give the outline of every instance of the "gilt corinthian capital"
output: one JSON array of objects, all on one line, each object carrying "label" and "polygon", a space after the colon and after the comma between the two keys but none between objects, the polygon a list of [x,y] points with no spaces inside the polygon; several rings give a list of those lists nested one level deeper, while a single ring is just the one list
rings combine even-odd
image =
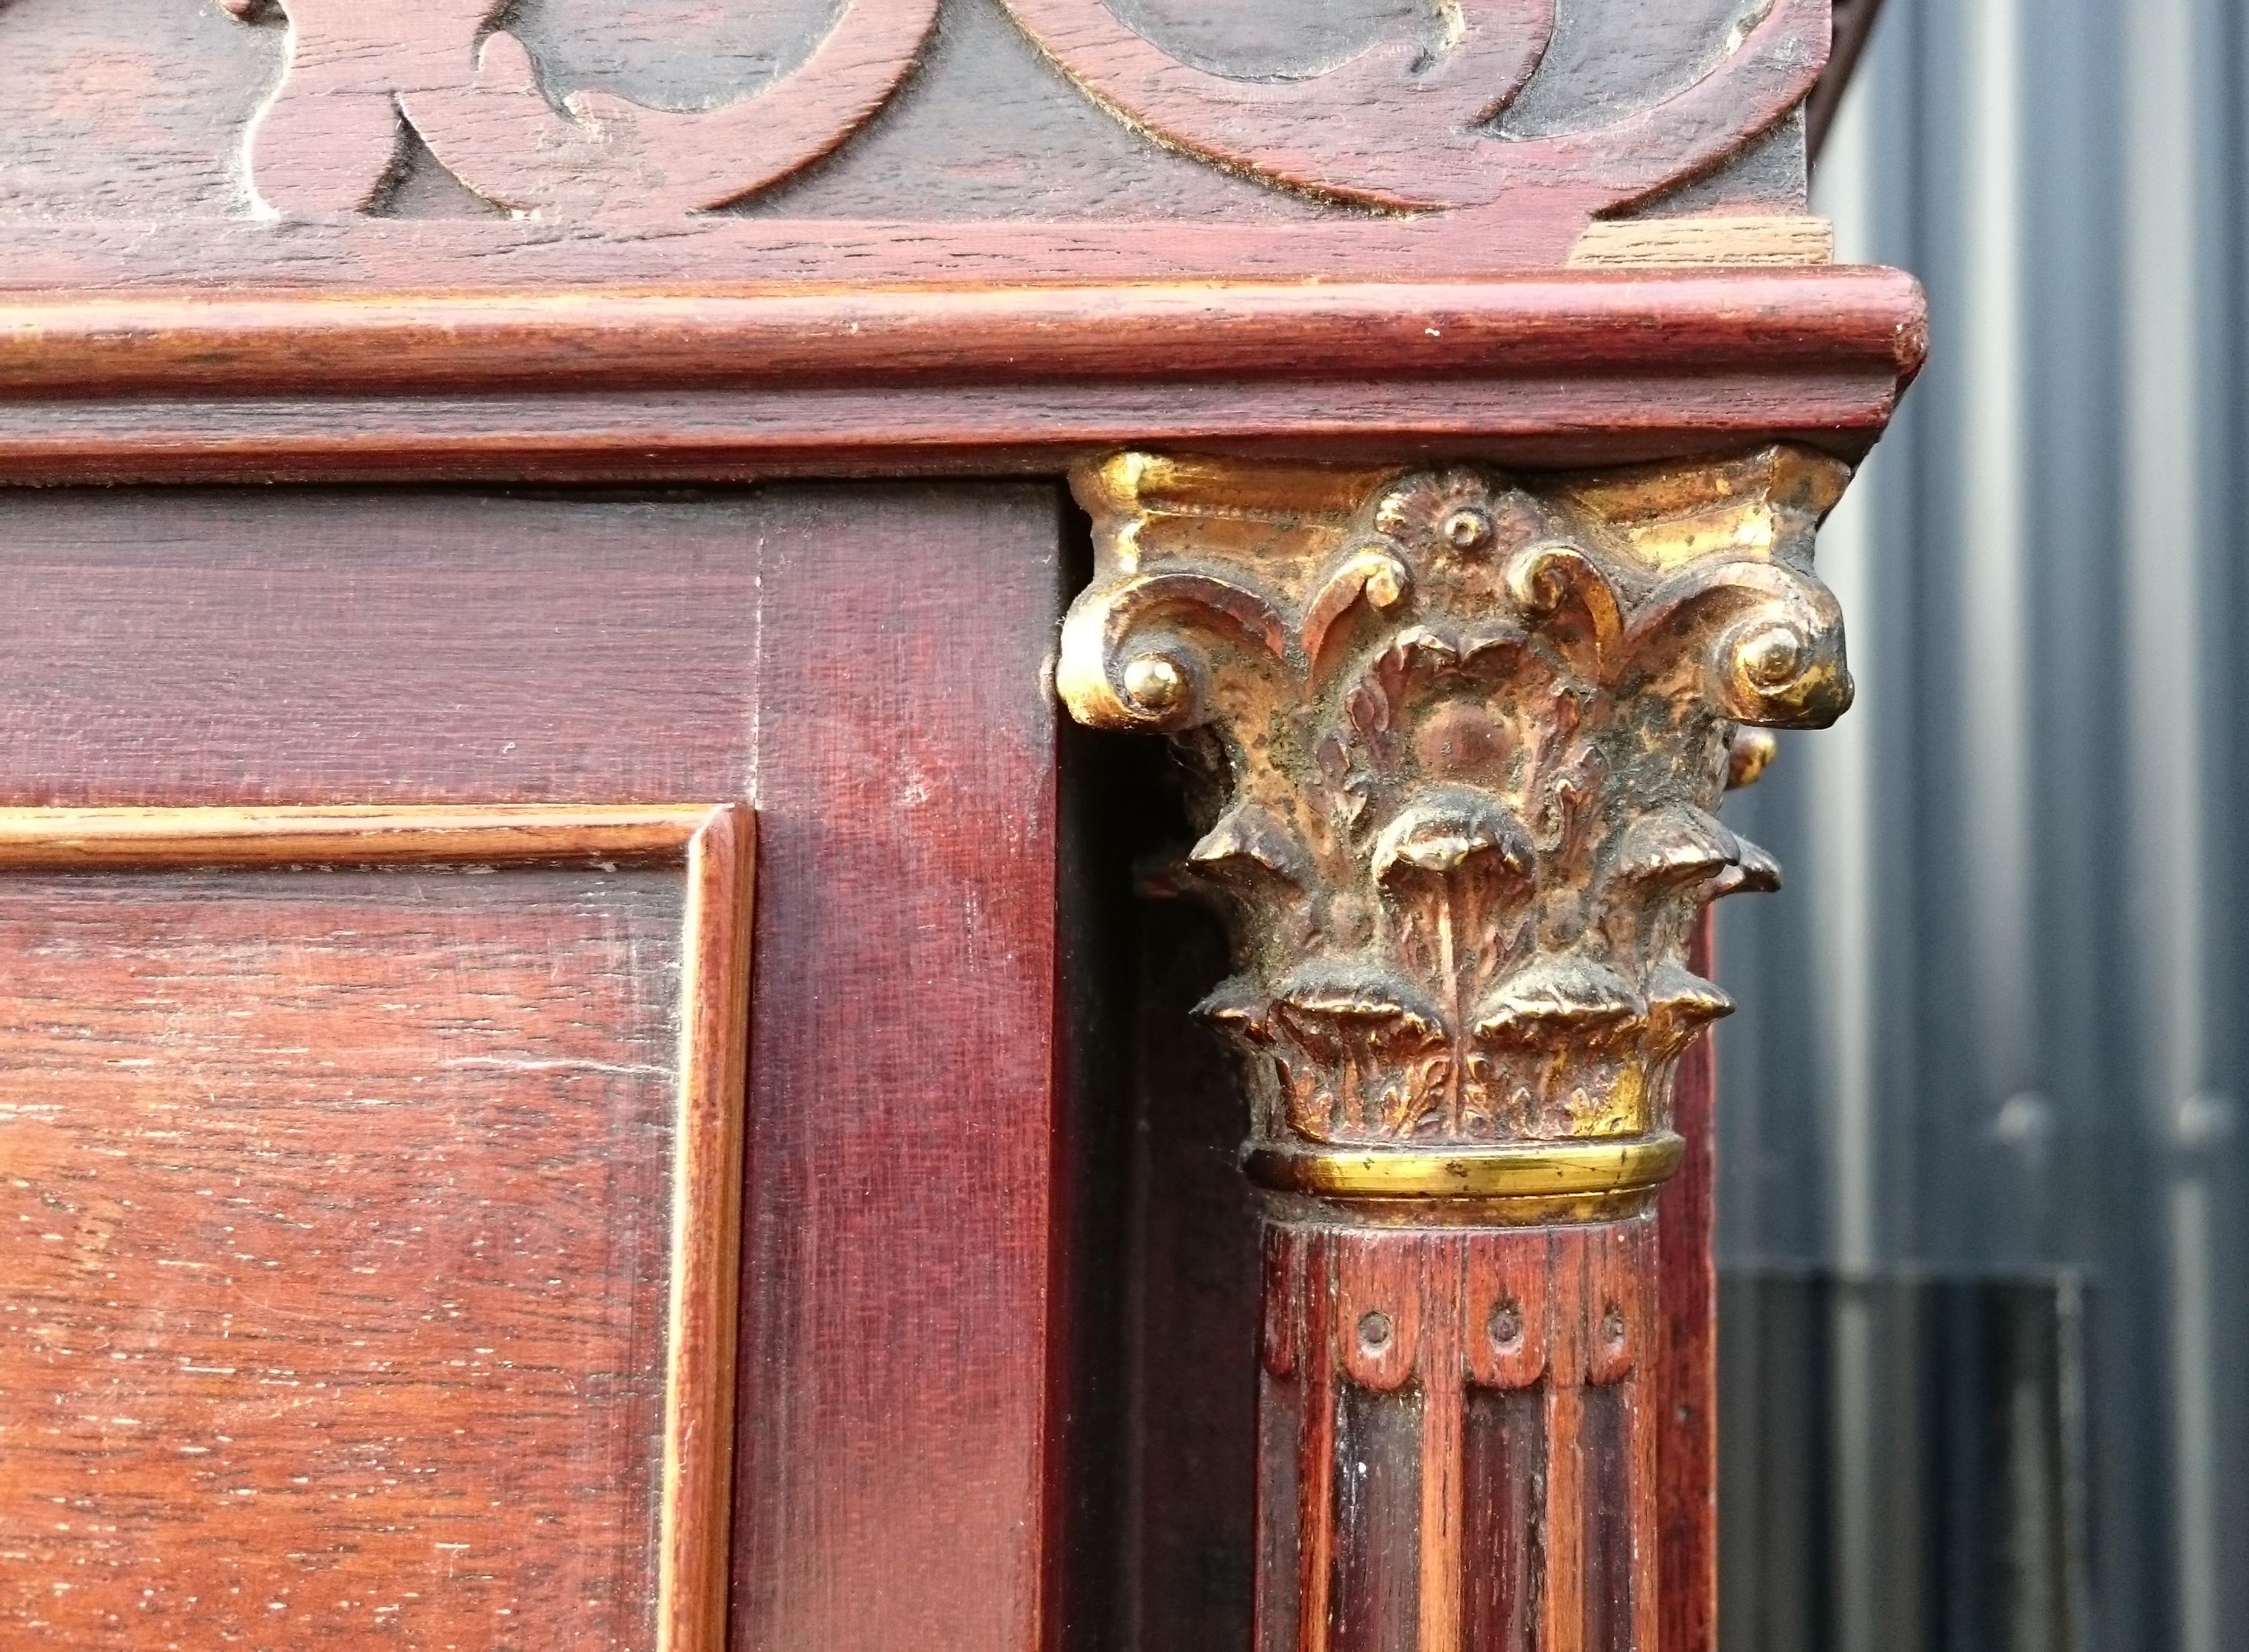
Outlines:
[{"label": "gilt corinthian capital", "polygon": [[1076,488],[1096,523],[1097,576],[1067,619],[1057,681],[1073,713],[1094,726],[1168,731],[1189,754],[1207,829],[1188,856],[1191,876],[1221,897],[1234,929],[1236,971],[1205,1006],[1244,1052],[1254,1097],[1250,1171],[1271,1189],[1309,1196],[1464,1200],[1490,1220],[1599,1217],[1635,1210],[1678,1162],[1670,1092],[1676,1060],[1696,1032],[1732,1006],[1686,964],[1689,929],[1709,899],[1778,883],[1774,862],[1715,818],[1740,728],[1825,726],[1851,702],[1840,610],[1812,570],[1812,534],[1849,476],[1840,461],[1782,445],[1730,460],[1584,474],[1516,476],[1474,465],[1345,470],[1125,454],[1081,471]]}]

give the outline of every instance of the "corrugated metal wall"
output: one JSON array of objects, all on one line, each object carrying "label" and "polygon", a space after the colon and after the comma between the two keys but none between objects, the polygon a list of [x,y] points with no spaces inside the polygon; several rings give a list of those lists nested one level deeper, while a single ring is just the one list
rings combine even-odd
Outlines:
[{"label": "corrugated metal wall", "polygon": [[[1790,868],[1786,894],[1727,903],[1723,971],[1748,1007],[1726,1030],[1723,1250],[1727,1261],[1821,1264],[1854,1274],[1907,1265],[1964,1275],[2073,1264],[2089,1271],[2097,1643],[2111,1652],[2239,1652],[2249,1645],[2249,1136],[2242,1106],[2249,958],[2249,34],[2239,0],[1891,0],[1821,163],[1818,193],[1847,257],[1902,264],[1922,274],[1933,299],[1933,363],[1821,545],[1822,566],[1849,613],[1860,706],[1836,731],[1787,740],[1773,773],[1729,812]],[[1839,1319],[1825,1415],[1841,1494],[1826,1561],[1846,1652],[1901,1645],[1882,1620],[1877,1324]]]}]

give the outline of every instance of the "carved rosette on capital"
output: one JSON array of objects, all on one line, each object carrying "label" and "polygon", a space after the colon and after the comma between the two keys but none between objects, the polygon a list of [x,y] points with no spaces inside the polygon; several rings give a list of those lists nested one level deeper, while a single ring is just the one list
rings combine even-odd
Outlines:
[{"label": "carved rosette on capital", "polygon": [[1670,1127],[1673,1073],[1688,1043],[1731,1004],[1686,965],[1688,936],[1705,903],[1734,889],[1776,887],[1776,866],[1715,818],[1727,781],[1761,755],[1745,728],[1825,726],[1850,703],[1840,610],[1812,570],[1812,534],[1849,476],[1840,461],[1782,445],[1729,461],[1536,477],[1472,468],[1338,470],[1125,454],[1080,473],[1076,490],[1095,519],[1099,571],[1066,621],[1057,684],[1080,720],[1177,737],[1208,826],[1185,868],[1228,915],[1238,972],[1204,1006],[1241,1049],[1254,1103],[1245,1165],[1269,1200],[1259,1588],[1261,1652],[1654,1652],[1654,1406],[1640,1379],[1656,1320],[1653,1198],[1683,1151]]}]

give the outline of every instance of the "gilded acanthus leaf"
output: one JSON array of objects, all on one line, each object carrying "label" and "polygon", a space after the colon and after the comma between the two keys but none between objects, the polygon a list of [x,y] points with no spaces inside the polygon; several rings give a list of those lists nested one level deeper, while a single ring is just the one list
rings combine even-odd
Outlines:
[{"label": "gilded acanthus leaf", "polygon": [[1710,898],[1778,884],[1778,867],[1715,818],[1740,726],[1824,726],[1849,704],[1840,614],[1812,569],[1812,534],[1848,476],[1837,461],[1779,446],[1731,462],[1538,478],[1468,468],[1346,471],[1124,456],[1081,475],[1078,492],[1095,516],[1100,572],[1068,620],[1057,682],[1075,714],[1097,725],[1215,736],[1230,790],[1189,865],[1234,907],[1239,971],[1206,1008],[1244,1047],[1255,1076],[1262,1139],[1331,1144],[1479,1144],[1651,1134],[1668,1125],[1672,1070],[1689,1038],[1731,1004],[1685,966],[1692,922]]}]

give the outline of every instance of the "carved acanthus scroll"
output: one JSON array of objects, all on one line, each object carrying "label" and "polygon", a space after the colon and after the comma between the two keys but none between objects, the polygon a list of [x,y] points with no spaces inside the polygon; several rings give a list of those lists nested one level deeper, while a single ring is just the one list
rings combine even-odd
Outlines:
[{"label": "carved acanthus scroll", "polygon": [[1672,1070],[1688,1040],[1730,1004],[1684,963],[1688,929],[1704,902],[1737,888],[1773,887],[1775,866],[1716,819],[1737,725],[1820,726],[1849,703],[1839,610],[1810,569],[1811,535],[1847,475],[1836,461],[1777,447],[1737,463],[1525,483],[1471,467],[1415,472],[1273,469],[1124,456],[1080,478],[1104,553],[1103,575],[1069,618],[1059,680],[1073,711],[1091,723],[1181,732],[1206,759],[1214,819],[1189,858],[1196,875],[1231,897],[1241,969],[1207,1006],[1250,1058],[1264,1177],[1312,1189],[1346,1148],[1415,1148],[1464,1162],[1526,1144],[1578,1143],[1603,1168],[1629,1162],[1597,1147],[1631,1143],[1661,1161]]},{"label": "carved acanthus scroll", "polygon": [[1809,93],[1827,56],[1831,0],[1768,0],[1730,33],[1714,66],[1695,83],[1648,108],[1587,130],[1528,138],[1506,137],[1494,127],[1538,66],[1555,30],[1555,0],[1446,0],[1443,38],[1433,47],[1417,39],[1381,43],[1324,72],[1296,79],[1249,81],[1183,63],[1123,23],[1104,0],[1005,0],[1014,17],[1065,72],[1121,118],[1193,153],[1296,189],[1397,209],[1471,209],[1519,203],[1525,193],[1559,192],[1583,198],[1587,216],[1639,199],[1712,165],[1776,123]]},{"label": "carved acanthus scroll", "polygon": [[[522,39],[500,27],[505,0],[426,0],[411,6],[376,6],[360,0],[218,0],[237,17],[286,17],[288,67],[251,131],[251,180],[268,209],[293,216],[357,213],[378,202],[409,127],[455,178],[497,206],[561,216],[656,217],[726,206],[791,175],[833,150],[877,113],[914,69],[936,24],[940,0],[843,0],[829,31],[802,64],[757,95],[705,109],[674,112],[582,90],[552,99]],[[1640,198],[1714,164],[1785,117],[1814,84],[1827,49],[1829,0],[1767,0],[1723,41],[1707,74],[1655,105],[1580,131],[1527,137],[1506,135],[1501,118],[1537,70],[1555,31],[1555,0],[1446,0],[1441,39],[1386,41],[1322,72],[1294,79],[1240,79],[1186,64],[1125,24],[1105,0],[1005,0],[1028,36],[1091,97],[1161,141],[1281,186],[1399,210],[1473,209],[1549,201],[1581,220]]]},{"label": "carved acanthus scroll", "polygon": [[[295,214],[353,213],[374,203],[396,161],[405,121],[451,174],[476,193],[500,206],[570,216],[676,214],[726,205],[790,175],[829,152],[873,116],[913,67],[934,23],[939,0],[845,0],[829,31],[802,65],[757,95],[703,111],[658,110],[606,93],[579,92],[550,104],[525,44],[511,32],[485,32],[506,8],[500,0],[426,0],[411,6],[375,6],[360,0],[272,0],[286,12],[292,48],[285,78],[251,129],[251,176],[259,198],[272,210]],[[220,0],[237,17],[253,18],[265,0]]]}]

